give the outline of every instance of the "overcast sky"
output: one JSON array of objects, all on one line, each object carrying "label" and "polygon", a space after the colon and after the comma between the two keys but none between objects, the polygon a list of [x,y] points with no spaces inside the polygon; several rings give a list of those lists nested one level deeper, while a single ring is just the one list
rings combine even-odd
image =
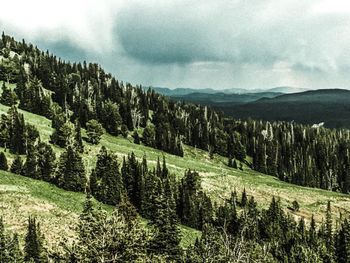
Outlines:
[{"label": "overcast sky", "polygon": [[119,79],[136,84],[169,87],[216,88],[265,88],[279,86],[291,86],[305,88],[350,88],[350,1],[346,0],[208,0],[185,1],[149,0],[138,1],[134,0],[62,0],[58,1],[42,0],[0,0],[0,30],[19,39],[24,38],[44,49],[48,49],[67,60],[76,61],[87,60],[97,62]]}]

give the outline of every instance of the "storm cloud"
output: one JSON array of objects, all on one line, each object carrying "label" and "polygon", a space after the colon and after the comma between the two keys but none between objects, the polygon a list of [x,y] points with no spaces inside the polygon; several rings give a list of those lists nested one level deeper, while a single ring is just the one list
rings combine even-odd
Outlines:
[{"label": "storm cloud", "polygon": [[1,1],[0,29],[19,38],[25,38],[38,44],[40,48],[48,49],[69,60],[94,60],[123,80],[146,85],[175,87],[210,88],[262,88],[283,85],[313,88],[350,87],[350,5],[345,0],[297,1],[285,0],[281,1],[263,0],[171,1],[107,1],[92,0],[88,1],[48,1],[38,0],[28,3],[16,0],[10,1]]}]

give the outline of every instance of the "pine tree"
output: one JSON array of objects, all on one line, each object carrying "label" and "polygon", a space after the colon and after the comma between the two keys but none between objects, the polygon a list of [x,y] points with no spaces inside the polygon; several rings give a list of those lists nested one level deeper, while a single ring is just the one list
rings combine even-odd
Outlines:
[{"label": "pine tree", "polygon": [[138,132],[135,130],[133,134],[134,142],[136,144],[140,144],[140,138]]},{"label": "pine tree", "polygon": [[157,207],[155,219],[149,223],[155,228],[156,232],[154,236],[150,245],[150,249],[152,254],[159,254],[165,256],[170,260],[178,260],[181,256],[182,252],[180,246],[180,232],[177,223],[175,210],[172,209],[170,203],[171,201],[166,199],[163,191],[156,200],[156,207]]},{"label": "pine tree", "polygon": [[104,132],[102,125],[96,120],[92,119],[93,120],[88,121],[86,125],[86,129],[87,137],[88,135],[87,141],[93,144],[98,144]]},{"label": "pine tree", "polygon": [[4,81],[2,87],[2,92],[0,98],[0,103],[5,105],[8,106],[12,106],[16,104],[18,99],[16,93],[14,92],[4,84],[6,83]]},{"label": "pine tree", "polygon": [[336,238],[336,251],[335,251],[337,262],[342,263],[346,263],[350,262],[350,225],[347,219],[346,218],[343,222],[339,231]]},{"label": "pine tree", "polygon": [[90,186],[92,195],[98,200],[103,202],[107,204],[115,205],[119,203],[123,192],[123,184],[121,175],[119,171],[119,165],[116,157],[107,152],[106,148],[103,146],[100,151],[97,158],[96,166],[90,177]]},{"label": "pine tree", "polygon": [[43,180],[49,182],[54,182],[54,174],[56,166],[56,157],[55,153],[50,145],[44,142],[40,142],[37,146],[37,162],[38,168],[37,166],[39,177]]},{"label": "pine tree", "polygon": [[316,223],[314,217],[314,215],[313,214],[311,219],[310,226],[308,233],[308,242],[312,248],[316,248],[317,246],[317,238]]},{"label": "pine tree", "polygon": [[37,152],[34,146],[30,146],[28,149],[26,160],[23,166],[22,173],[22,175],[36,179],[39,179],[38,165],[37,156]]},{"label": "pine tree", "polygon": [[10,171],[13,173],[17,174],[21,174],[23,166],[23,163],[21,157],[18,155],[17,154],[11,166]]},{"label": "pine tree", "polygon": [[18,234],[16,232],[13,236],[12,240],[10,241],[9,250],[9,262],[19,262],[17,263],[23,262],[23,255],[22,251],[20,247]]},{"label": "pine tree", "polygon": [[43,245],[43,237],[41,233],[39,224],[37,223],[35,218],[29,217],[28,221],[28,225],[27,232],[25,238],[24,255],[25,262],[32,261],[36,263],[46,262],[45,249]]},{"label": "pine tree", "polygon": [[140,224],[137,216],[134,216],[134,210],[131,205],[123,198],[117,209],[110,216],[107,212],[100,209],[94,209],[91,199],[92,198],[88,196],[84,204],[84,209],[80,217],[78,228],[78,237],[77,248],[74,254],[71,252],[70,258],[74,256],[80,262],[140,262],[143,260],[149,261],[146,254],[146,246],[149,239],[148,234]]},{"label": "pine tree", "polygon": [[74,143],[74,147],[81,153],[85,152],[84,151],[84,148],[82,139],[81,130],[81,125],[79,120],[77,119],[75,122],[75,130]]},{"label": "pine tree", "polygon": [[248,200],[245,188],[244,189],[242,193],[241,201],[240,203],[241,207],[245,207],[248,201]]},{"label": "pine tree", "polygon": [[62,153],[59,159],[58,170],[56,175],[59,186],[67,190],[74,191],[82,191],[85,189],[86,183],[85,170],[82,158],[77,151],[70,146],[68,146],[65,152]]},{"label": "pine tree", "polygon": [[8,164],[6,156],[3,151],[2,153],[1,151],[0,156],[0,170],[2,170],[7,171],[8,169]]}]

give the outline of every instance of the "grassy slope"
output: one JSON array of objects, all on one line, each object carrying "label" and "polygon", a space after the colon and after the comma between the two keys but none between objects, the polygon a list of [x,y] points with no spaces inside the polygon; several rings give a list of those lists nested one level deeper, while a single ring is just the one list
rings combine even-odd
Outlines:
[{"label": "grassy slope", "polygon": [[[331,200],[333,204],[333,212],[335,217],[339,217],[339,212],[350,212],[350,196],[343,194],[316,189],[297,186],[280,181],[276,178],[258,173],[245,166],[243,171],[226,167],[226,158],[215,155],[213,160],[209,160],[208,153],[185,145],[185,156],[181,158],[145,146],[132,143],[130,139],[115,137],[105,134],[101,140],[101,144],[97,146],[85,144],[84,161],[89,170],[95,165],[96,157],[102,144],[122,157],[133,151],[139,159],[146,154],[150,167],[154,166],[158,157],[165,156],[170,171],[181,177],[186,169],[191,168],[199,172],[203,180],[202,185],[215,201],[220,202],[228,196],[235,188],[239,194],[245,187],[249,196],[253,194],[260,206],[267,207],[273,195],[280,197],[285,209],[296,199],[300,205],[300,211],[294,214],[296,218],[302,216],[309,219],[313,213],[319,223],[323,218],[327,201]],[[0,211],[5,214],[7,223],[22,230],[26,216],[35,211],[43,220],[43,224],[53,229],[52,234],[66,234],[75,219],[81,208],[81,203],[83,199],[83,194],[67,192],[45,183],[6,173],[0,173]],[[28,112],[21,111],[25,116],[25,120],[37,127],[43,140],[47,142],[52,131],[51,123],[48,119]],[[184,233],[184,243],[187,244],[193,240],[192,236],[196,234],[194,230],[187,228],[182,228]],[[8,107],[0,105],[0,113],[7,113]],[[55,147],[58,156],[63,149]],[[8,158],[14,158],[9,153]]]}]

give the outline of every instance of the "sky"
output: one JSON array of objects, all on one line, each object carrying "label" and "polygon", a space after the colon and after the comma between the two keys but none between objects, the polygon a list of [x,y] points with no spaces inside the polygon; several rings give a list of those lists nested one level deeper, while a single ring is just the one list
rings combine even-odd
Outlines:
[{"label": "sky", "polygon": [[66,60],[96,62],[119,79],[134,84],[141,84],[146,86],[226,89],[231,88],[256,89],[280,86],[289,86],[309,89],[328,88],[350,88],[350,1],[346,0],[199,0],[70,0],[54,1],[50,0],[0,0],[0,30],[15,37],[19,40],[23,38],[43,49],[47,49]]}]

